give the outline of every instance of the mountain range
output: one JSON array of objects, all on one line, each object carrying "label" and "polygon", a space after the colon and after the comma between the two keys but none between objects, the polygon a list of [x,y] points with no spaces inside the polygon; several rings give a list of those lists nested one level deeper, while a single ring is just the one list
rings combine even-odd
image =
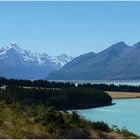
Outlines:
[{"label": "mountain range", "polygon": [[140,79],[140,41],[132,46],[127,45],[126,43],[122,41],[112,45],[108,48],[98,53],[90,52],[86,54],[81,55],[75,58],[68,56],[64,54],[57,56],[51,56],[45,53],[44,54],[36,53],[31,52],[31,51],[20,48],[16,43],[12,42],[7,44],[0,49],[0,76],[8,78],[27,79],[39,79],[60,80],[129,80],[134,79],[132,80]]},{"label": "mountain range", "polygon": [[50,55],[43,53],[45,54],[34,53],[30,51],[20,48],[16,43],[12,42],[5,45],[5,46],[0,49],[0,76],[2,76],[8,78],[27,79],[43,79],[47,77],[47,75],[53,71],[59,70],[61,67],[73,59],[73,57],[72,56],[68,56],[65,54],[64,54],[57,56],[48,56]]},{"label": "mountain range", "polygon": [[130,46],[126,44],[122,41],[112,45],[108,48],[98,53],[91,52],[86,54],[80,55],[82,56],[77,57],[65,65],[59,70],[51,73],[48,75],[47,79],[56,80],[121,80],[140,79],[140,42],[135,44],[132,46]]}]

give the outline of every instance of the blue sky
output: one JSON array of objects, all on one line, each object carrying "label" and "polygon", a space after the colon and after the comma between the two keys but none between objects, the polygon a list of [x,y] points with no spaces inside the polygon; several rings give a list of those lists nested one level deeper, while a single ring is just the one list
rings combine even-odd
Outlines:
[{"label": "blue sky", "polygon": [[0,47],[9,42],[16,42],[20,47],[34,51],[34,52],[47,53],[51,55],[58,55],[64,53],[69,54],[67,55],[77,56],[81,54],[93,51],[94,52],[98,52],[108,47],[112,44],[121,41],[125,41],[127,44],[132,45],[140,41],[140,2],[82,2],[47,2],[0,2]]}]

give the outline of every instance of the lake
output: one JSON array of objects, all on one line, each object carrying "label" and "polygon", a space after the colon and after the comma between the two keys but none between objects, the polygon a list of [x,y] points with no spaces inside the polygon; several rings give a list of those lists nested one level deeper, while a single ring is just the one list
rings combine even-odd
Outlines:
[{"label": "lake", "polygon": [[[74,85],[83,84],[83,83],[86,84],[88,83],[93,84],[109,84],[122,85],[126,85],[139,86],[140,84],[140,80],[55,80],[55,82],[71,82],[76,84]],[[48,81],[52,81],[54,80],[50,80]]]},{"label": "lake", "polygon": [[75,110],[77,111],[85,118],[92,121],[103,121],[107,123],[111,126],[113,123],[113,125],[117,125],[120,128],[126,127],[128,130],[133,132],[139,135],[140,137],[140,99],[114,99],[113,102],[116,103],[115,105],[103,107],[91,109],[89,109]]}]

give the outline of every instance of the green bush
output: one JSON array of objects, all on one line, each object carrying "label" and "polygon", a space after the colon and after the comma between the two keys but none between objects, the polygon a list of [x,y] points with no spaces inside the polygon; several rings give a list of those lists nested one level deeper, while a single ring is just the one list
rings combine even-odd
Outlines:
[{"label": "green bush", "polygon": [[96,129],[106,132],[110,132],[111,130],[108,124],[102,121],[101,122],[97,121],[98,122],[93,122],[92,124],[94,129]]},{"label": "green bush", "polygon": [[71,115],[71,117],[70,121],[75,123],[79,123],[80,121],[80,116],[77,112],[73,111]]}]

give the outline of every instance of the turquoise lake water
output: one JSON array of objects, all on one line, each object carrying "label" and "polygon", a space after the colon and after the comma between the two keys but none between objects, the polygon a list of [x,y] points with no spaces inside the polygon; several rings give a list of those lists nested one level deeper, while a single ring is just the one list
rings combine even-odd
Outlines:
[{"label": "turquoise lake water", "polygon": [[75,110],[77,111],[85,118],[92,121],[103,121],[107,123],[111,126],[112,125],[116,125],[120,128],[126,127],[128,130],[133,132],[139,135],[140,137],[140,99],[116,99],[112,101],[117,104],[115,104],[115,105],[103,107],[91,109],[89,109]]}]

